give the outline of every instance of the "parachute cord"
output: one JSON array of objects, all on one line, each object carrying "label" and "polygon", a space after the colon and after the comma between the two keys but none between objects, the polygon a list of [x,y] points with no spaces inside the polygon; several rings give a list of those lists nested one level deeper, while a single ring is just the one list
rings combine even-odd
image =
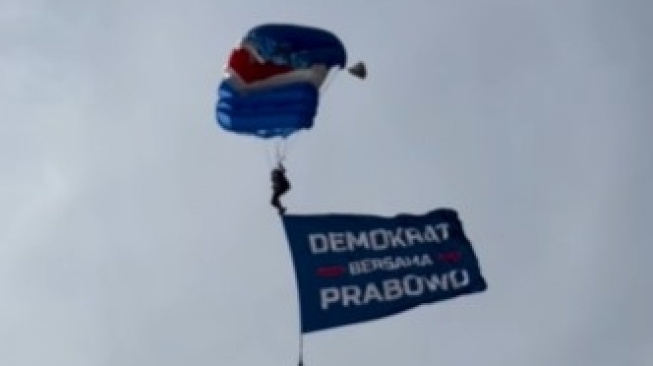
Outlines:
[{"label": "parachute cord", "polygon": [[270,169],[275,168],[278,164],[278,159],[276,155],[276,145],[269,146],[268,144],[264,144],[263,147],[267,162]]},{"label": "parachute cord", "polygon": [[276,141],[275,144],[275,157],[277,165],[278,166],[282,164],[285,159],[285,151],[282,150],[284,150],[283,141]]},{"label": "parachute cord", "polygon": [[[293,146],[295,142],[295,134],[285,137],[275,138],[274,145],[274,155],[272,164],[276,167],[283,163],[285,161],[289,151]],[[338,69],[329,73],[326,79],[321,87],[319,91],[321,96],[325,94],[336,78],[340,72]],[[268,153],[268,162],[271,163],[269,155]]]},{"label": "parachute cord", "polygon": [[303,353],[303,346],[304,336],[302,327],[301,306],[301,301],[298,293],[297,297],[298,315],[299,320],[298,325],[299,345],[298,366],[304,366]]},{"label": "parachute cord", "polygon": [[320,96],[323,96],[327,91],[334,81],[338,75],[340,71],[336,70],[328,74],[327,78],[324,83],[321,87],[320,90]]},{"label": "parachute cord", "polygon": [[287,156],[290,151],[294,146],[296,142],[296,135],[301,132],[296,132],[296,133],[284,138],[282,138],[276,142],[275,148],[276,152],[276,159],[277,164],[281,164],[286,160]]},{"label": "parachute cord", "polygon": [[300,328],[299,343],[299,349],[298,362],[298,366],[302,366],[304,365],[303,360],[303,333],[302,335],[301,330]]},{"label": "parachute cord", "polygon": [[267,162],[270,168],[275,168],[285,161],[287,153],[287,149],[285,146],[285,141],[281,138],[275,138],[268,144],[264,144],[264,148]]},{"label": "parachute cord", "polygon": [[299,350],[298,359],[298,366],[304,366],[303,353],[304,335],[303,331],[302,316],[301,300],[300,296],[299,291],[297,291],[296,302],[297,300],[298,326],[298,346]]},{"label": "parachute cord", "polygon": [[284,163],[290,150],[294,145],[296,141],[294,135],[286,137],[276,137],[272,139],[267,143],[263,145],[264,152],[266,156],[266,160],[268,165],[271,169],[275,168]]},{"label": "parachute cord", "polygon": [[286,158],[287,154],[287,142],[286,140],[282,138],[282,139],[276,141],[275,146],[275,151],[276,165],[278,166],[282,165]]}]

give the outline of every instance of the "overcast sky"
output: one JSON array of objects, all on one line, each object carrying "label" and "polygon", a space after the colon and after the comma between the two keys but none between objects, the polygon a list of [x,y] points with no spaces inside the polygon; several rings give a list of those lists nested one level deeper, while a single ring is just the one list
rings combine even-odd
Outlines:
[{"label": "overcast sky", "polygon": [[652,2],[644,0],[464,0],[342,1],[280,0],[95,1],[1,0],[0,15],[0,366],[122,366],[295,365],[297,356],[298,320],[294,276],[283,228],[270,205],[268,143],[220,131],[214,120],[215,91],[229,50],[250,27],[265,22],[289,22],[319,26],[336,32],[347,45],[351,61],[367,61],[370,78],[362,82],[341,73],[325,93],[314,129],[293,139],[286,166],[294,188],[285,199],[291,213],[353,212],[386,215],[448,207],[457,209],[476,251],[489,286],[488,292],[427,306],[378,321],[316,333],[305,338],[305,365],[446,366],[644,366],[653,365],[653,286],[650,277],[653,213],[653,102]]}]

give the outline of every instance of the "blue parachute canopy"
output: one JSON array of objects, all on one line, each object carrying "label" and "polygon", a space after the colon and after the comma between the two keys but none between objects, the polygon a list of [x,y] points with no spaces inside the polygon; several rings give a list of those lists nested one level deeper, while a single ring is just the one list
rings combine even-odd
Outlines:
[{"label": "blue parachute canopy", "polygon": [[225,75],[218,88],[218,100],[216,104],[216,118],[219,125],[227,131],[261,138],[286,137],[300,130],[312,128],[319,104],[319,89],[332,67],[345,67],[347,59],[345,47],[335,35],[325,30],[297,25],[273,24],[264,24],[250,29],[242,40],[241,44],[234,49],[229,57]]},{"label": "blue parachute canopy", "polygon": [[345,67],[347,60],[346,50],[342,42],[331,32],[321,29],[297,25],[281,24],[264,24],[251,29],[246,35],[245,40],[251,42],[263,58],[273,63],[287,65],[298,68],[310,66],[317,64],[322,64],[328,67],[338,66],[341,68]]},{"label": "blue parachute canopy", "polygon": [[313,119],[316,114],[318,105],[318,91],[311,85],[305,83],[282,86],[269,90],[265,90],[245,96],[240,95],[239,91],[227,82],[223,82],[219,89],[219,100],[217,108],[217,118],[221,126],[231,132],[256,136],[261,138],[286,137],[301,129],[310,129],[313,125]]}]

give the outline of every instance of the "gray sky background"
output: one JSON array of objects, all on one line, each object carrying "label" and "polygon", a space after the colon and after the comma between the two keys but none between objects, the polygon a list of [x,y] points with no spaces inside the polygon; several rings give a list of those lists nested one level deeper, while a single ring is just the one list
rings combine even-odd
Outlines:
[{"label": "gray sky background", "polygon": [[401,212],[421,213],[440,206],[457,208],[473,242],[489,285],[488,292],[428,306],[379,321],[309,335],[305,340],[306,365],[593,366],[645,366],[653,364],[653,286],[649,278],[653,208],[652,181],[653,94],[651,1],[557,0],[292,1],[89,1],[1,0],[0,5],[0,319],[0,364],[9,366],[288,365],[296,364],[298,319],[293,272],[281,223],[269,203],[269,165],[264,142],[222,132],[214,122],[215,89],[229,50],[250,26],[269,21],[305,23],[336,31],[348,46],[350,59],[367,61],[371,77],[363,83],[341,74],[325,93],[315,128],[294,140],[287,165],[294,189],[284,202],[296,213],[353,212],[390,215]]}]

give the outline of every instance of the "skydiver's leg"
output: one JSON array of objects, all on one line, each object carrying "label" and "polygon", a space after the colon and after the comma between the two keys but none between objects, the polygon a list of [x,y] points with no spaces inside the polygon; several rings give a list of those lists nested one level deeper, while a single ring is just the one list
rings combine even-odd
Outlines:
[{"label": "skydiver's leg", "polygon": [[278,211],[281,216],[284,212],[285,213],[286,208],[283,206],[279,200],[279,198],[276,194],[275,196],[272,200],[272,206],[274,206]]},{"label": "skydiver's leg", "polygon": [[277,208],[279,208],[281,204],[280,203],[280,196],[279,192],[274,192],[271,201],[271,205]]},{"label": "skydiver's leg", "polygon": [[275,207],[278,211],[281,216],[285,213],[286,209],[282,204],[280,201],[280,197],[286,192],[283,190],[275,190],[272,197],[271,201],[271,205]]}]

